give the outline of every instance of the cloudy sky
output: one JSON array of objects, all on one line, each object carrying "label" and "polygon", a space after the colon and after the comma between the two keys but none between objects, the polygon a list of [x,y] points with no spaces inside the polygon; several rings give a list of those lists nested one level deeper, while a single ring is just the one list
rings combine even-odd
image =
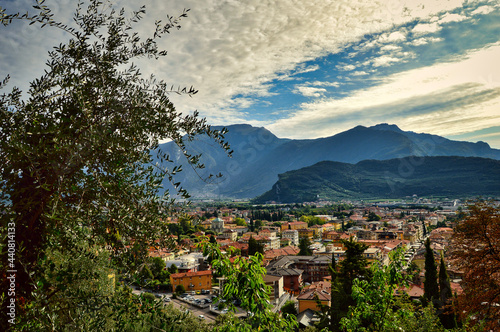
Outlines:
[{"label": "cloudy sky", "polygon": [[[340,0],[147,0],[141,1],[121,0],[117,5],[137,9],[141,3],[146,5],[147,15],[137,28],[141,32],[151,31],[154,21],[168,15],[179,15],[185,7],[190,9],[188,17],[182,21],[182,29],[162,39],[162,46],[170,52],[163,60],[140,63],[145,73],[152,73],[172,84],[194,86],[200,92],[192,97],[171,95],[178,110],[186,112],[197,110],[213,124],[247,123],[268,128],[279,137],[298,138],[312,138],[330,136],[358,125],[370,126],[380,123],[396,124],[403,130],[432,133],[459,140],[484,141],[500,149],[500,1],[410,0],[406,1]],[[47,52],[51,47],[67,40],[68,36],[52,28],[41,29],[18,22],[8,27],[0,27],[0,77],[11,74],[11,84],[26,89],[28,82],[42,73]],[[76,1],[67,0],[47,1],[57,16],[70,20]],[[0,0],[0,6],[10,11],[30,9],[30,0]]]}]

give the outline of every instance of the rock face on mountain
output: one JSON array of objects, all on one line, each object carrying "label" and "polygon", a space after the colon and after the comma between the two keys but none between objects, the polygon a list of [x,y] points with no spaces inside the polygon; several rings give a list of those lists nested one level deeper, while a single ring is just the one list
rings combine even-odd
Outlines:
[{"label": "rock face on mountain", "polygon": [[[184,171],[178,174],[175,180],[180,181],[193,197],[204,198],[253,198],[269,190],[278,179],[279,174],[313,165],[322,161],[334,161],[348,163],[356,163],[363,160],[385,160],[410,156],[458,156],[500,159],[500,150],[492,149],[484,142],[475,143],[454,141],[434,135],[405,132],[394,125],[382,124],[371,127],[359,126],[330,137],[305,140],[282,139],[277,137],[265,128],[259,128],[248,125],[233,125],[227,127],[228,131],[226,138],[234,152],[232,158],[227,157],[223,150],[207,139],[202,137],[187,144],[193,153],[202,153],[202,160],[205,164],[206,168],[196,173],[189,167],[174,143],[167,143],[160,146],[163,151],[169,154],[174,163],[184,165]],[[201,180],[209,175],[221,173],[223,177],[208,183]],[[169,184],[165,182],[167,189]]]},{"label": "rock face on mountain", "polygon": [[325,161],[297,170],[287,172],[279,175],[279,180],[273,185],[272,189],[255,199],[255,203],[276,202],[285,203],[315,201],[319,199],[330,200],[383,198],[399,198],[412,195],[423,196],[469,197],[476,196],[500,196],[500,161],[486,158],[444,156],[446,157],[418,157],[413,156],[388,160],[366,160],[353,164]]}]

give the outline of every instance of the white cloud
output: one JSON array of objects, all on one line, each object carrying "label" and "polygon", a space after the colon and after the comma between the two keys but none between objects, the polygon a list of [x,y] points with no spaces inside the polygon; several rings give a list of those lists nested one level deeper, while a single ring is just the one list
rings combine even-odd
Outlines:
[{"label": "white cloud", "polygon": [[383,56],[376,58],[371,61],[374,67],[383,67],[388,66],[394,63],[402,61],[402,59],[386,55],[383,55]]},{"label": "white cloud", "polygon": [[416,39],[415,39],[410,42],[411,45],[418,46],[425,45],[429,43],[431,43],[438,42],[443,40],[442,38],[432,37],[424,37]]},{"label": "white cloud", "polygon": [[491,6],[486,6],[486,5],[478,8],[471,13],[474,15],[485,15],[490,13],[495,10],[495,8]]},{"label": "white cloud", "polygon": [[[426,19],[434,14],[461,6],[461,1],[427,0],[425,6],[411,1],[406,2],[398,0],[353,2],[349,0],[330,1],[318,0],[305,1],[295,0],[264,1],[260,0],[235,1],[231,0],[174,0],[166,2],[161,0],[145,1],[148,11],[145,19],[139,24],[140,33],[153,30],[154,20],[181,13],[184,8],[190,8],[189,16],[181,21],[182,29],[171,33],[162,40],[162,46],[170,52],[166,58],[155,62],[139,61],[144,73],[153,73],[173,84],[192,86],[200,90],[193,98],[171,96],[178,110],[189,111],[196,109],[209,118],[223,116],[241,118],[234,104],[229,101],[237,95],[254,95],[263,96],[270,87],[268,81],[292,74],[299,64],[342,49],[346,45],[359,41],[367,34],[381,33],[416,18]],[[8,72],[16,74],[11,84],[27,87],[25,82],[33,78],[34,73],[42,73],[45,58],[41,55],[64,39],[53,29],[47,28],[25,37],[26,43],[17,49],[8,51],[12,59],[0,64],[0,73]],[[69,20],[72,6],[68,0],[58,0],[48,5],[58,8],[58,13]],[[9,34],[15,39],[23,29],[17,25],[2,31],[1,35]],[[402,41],[405,33],[393,32],[386,37],[388,41]],[[121,0],[118,5],[136,9],[140,6],[130,0]],[[18,1],[18,7],[28,8],[32,2],[26,0]],[[383,65],[389,58],[378,60],[377,64]],[[251,105],[252,99],[246,99],[245,105]]]},{"label": "white cloud", "polygon": [[339,87],[340,85],[340,83],[339,82],[335,82],[319,81],[313,81],[315,82],[311,82],[310,85],[318,86],[335,87]]},{"label": "white cloud", "polygon": [[438,23],[440,24],[454,22],[459,22],[467,19],[467,17],[462,15],[456,14],[446,13],[439,19]]},{"label": "white cloud", "polygon": [[297,86],[293,93],[296,93],[301,94],[306,97],[315,97],[317,98],[322,96],[322,93],[326,92],[326,89],[322,88],[318,88],[305,86]]},{"label": "white cloud", "polygon": [[340,70],[351,71],[357,68],[355,67],[357,66],[355,66],[351,64],[347,65],[337,66]]},{"label": "white cloud", "polygon": [[[359,91],[343,99],[322,99],[314,102],[301,104],[301,109],[286,119],[279,120],[269,128],[279,136],[297,138],[327,136],[353,127],[359,124],[372,125],[382,122],[397,123],[403,129],[416,130],[442,135],[455,135],[500,125],[500,114],[497,109],[500,102],[500,64],[496,59],[500,58],[500,42],[484,48],[470,52],[459,61],[438,64],[392,75],[386,78],[383,83],[368,89]],[[414,113],[407,113],[413,109]]]},{"label": "white cloud", "polygon": [[387,51],[391,52],[395,51],[399,51],[403,48],[402,47],[398,45],[388,44],[390,45],[385,45],[380,48],[381,51]]},{"label": "white cloud", "polygon": [[422,23],[418,24],[414,27],[412,31],[414,35],[418,36],[431,33],[435,33],[441,29],[441,27],[438,23],[434,22],[435,23]]},{"label": "white cloud", "polygon": [[394,31],[396,32],[388,33],[381,35],[378,41],[382,43],[390,43],[402,41],[406,40],[406,36],[404,32],[402,31]]}]

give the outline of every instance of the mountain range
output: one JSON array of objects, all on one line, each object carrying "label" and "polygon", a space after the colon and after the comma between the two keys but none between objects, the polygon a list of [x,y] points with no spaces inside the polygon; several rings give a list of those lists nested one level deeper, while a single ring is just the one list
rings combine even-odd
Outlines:
[{"label": "mountain range", "polygon": [[[500,160],[500,150],[491,148],[485,141],[475,143],[450,140],[436,135],[403,131],[395,125],[381,124],[370,127],[359,126],[329,137],[313,139],[291,139],[279,138],[266,129],[243,124],[227,126],[228,132],[225,136],[233,151],[232,159],[217,145],[208,138],[201,136],[186,144],[191,153],[202,153],[201,161],[205,164],[205,168],[196,172],[190,167],[176,145],[171,142],[160,145],[160,149],[169,155],[176,165],[183,164],[183,171],[176,175],[175,180],[181,182],[194,198],[253,198],[267,192],[278,180],[278,175],[290,171],[310,166],[322,161],[331,161],[354,164],[364,160],[386,160],[411,156],[425,157],[434,156],[454,156],[487,158]],[[222,173],[223,177],[210,183],[202,180],[212,174]],[[166,179],[163,184],[167,188],[171,187]],[[212,127],[219,130],[223,127]]]},{"label": "mountain range", "polygon": [[389,198],[399,198],[416,195],[420,197],[424,196],[464,198],[475,196],[500,196],[500,161],[486,158],[445,156],[446,157],[418,157],[413,156],[388,160],[366,160],[354,164],[326,161],[320,162],[314,165],[285,173],[279,175],[279,179],[268,192],[254,199],[255,203],[275,202],[284,203],[315,201],[319,199],[327,200]]}]

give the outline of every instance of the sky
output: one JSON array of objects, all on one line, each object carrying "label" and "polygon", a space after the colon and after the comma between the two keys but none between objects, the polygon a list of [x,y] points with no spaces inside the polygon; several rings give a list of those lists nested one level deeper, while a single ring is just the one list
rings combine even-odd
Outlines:
[{"label": "sky", "polygon": [[[181,21],[182,28],[161,39],[160,46],[169,51],[166,57],[156,61],[138,61],[143,73],[154,75],[176,86],[194,86],[199,92],[192,97],[172,94],[171,99],[177,110],[188,114],[196,110],[214,126],[246,123],[267,128],[281,138],[314,138],[331,136],[359,125],[370,126],[380,123],[396,124],[403,130],[441,135],[450,139],[487,142],[492,147],[500,149],[500,1],[478,1],[432,0],[419,1],[325,0],[146,0],[140,1],[120,0],[116,2],[116,8],[138,9],[141,4],[146,5],[147,13],[136,29],[144,36],[154,28],[154,20],[181,14],[184,8],[189,8],[188,17]],[[0,26],[0,79],[10,73],[11,79],[7,88],[17,86],[26,91],[29,82],[43,73],[48,50],[70,38],[61,31],[53,28],[40,29],[25,22],[17,22],[7,27]],[[66,0],[46,1],[57,17],[69,22],[76,5],[76,1]],[[0,0],[0,6],[9,12],[30,10],[30,0]]]}]

